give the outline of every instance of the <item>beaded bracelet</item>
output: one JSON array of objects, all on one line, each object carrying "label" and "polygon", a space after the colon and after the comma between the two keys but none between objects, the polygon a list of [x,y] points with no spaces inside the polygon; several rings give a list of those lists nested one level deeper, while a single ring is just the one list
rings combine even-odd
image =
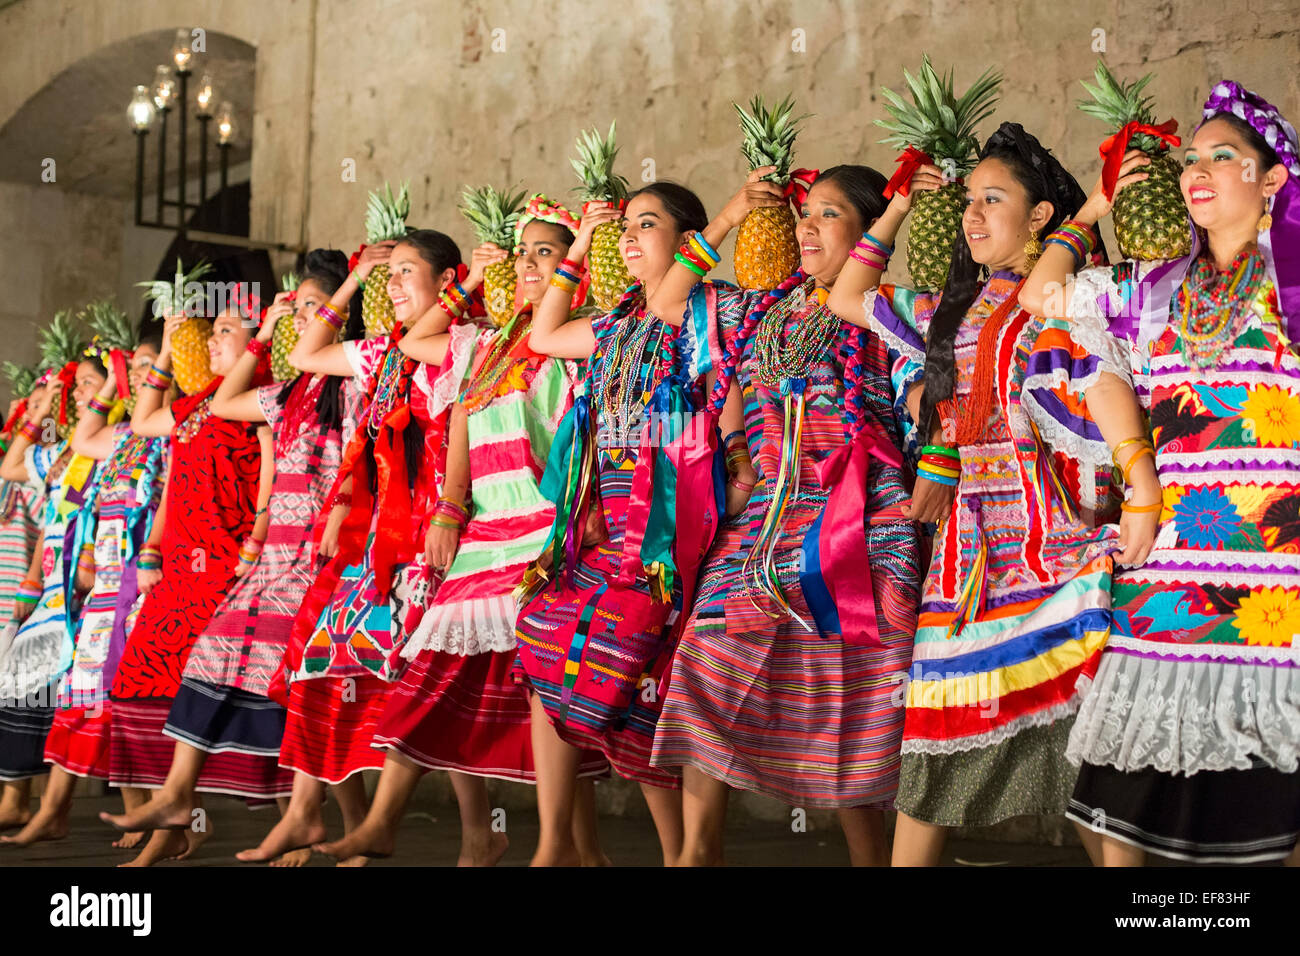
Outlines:
[{"label": "beaded bracelet", "polygon": [[246,347],[246,351],[260,359],[265,354],[270,351],[270,345],[254,337],[250,339]]},{"label": "beaded bracelet", "polygon": [[96,396],[92,396],[87,404],[87,409],[92,412],[106,417],[110,413],[112,408],[111,404],[102,401]]},{"label": "beaded bracelet", "polygon": [[351,493],[340,490],[330,499],[328,506],[330,510],[338,506],[350,507],[352,503],[352,498]]},{"label": "beaded bracelet", "polygon": [[700,254],[703,259],[712,263],[715,267],[721,260],[721,256],[707,241],[701,232],[697,231],[691,235],[688,241]]},{"label": "beaded bracelet", "polygon": [[336,332],[340,330],[345,323],[343,318],[326,302],[317,308],[316,315],[317,320],[328,326]]},{"label": "beaded bracelet", "polygon": [[19,434],[31,443],[36,444],[41,442],[42,436],[42,431],[39,425],[33,422],[27,421],[19,428]]}]

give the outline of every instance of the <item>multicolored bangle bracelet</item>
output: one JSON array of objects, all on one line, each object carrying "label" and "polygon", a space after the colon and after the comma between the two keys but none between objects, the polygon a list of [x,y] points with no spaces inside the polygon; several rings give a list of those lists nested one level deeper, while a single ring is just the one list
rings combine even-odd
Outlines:
[{"label": "multicolored bangle bracelet", "polygon": [[106,417],[112,411],[112,405],[101,400],[96,396],[92,396],[87,404],[87,410]]},{"label": "multicolored bangle bracelet", "polygon": [[704,238],[702,232],[697,231],[691,235],[688,241],[701,255],[706,261],[711,262],[713,267],[717,266],[721,259],[720,255]]},{"label": "multicolored bangle bracelet", "polygon": [[36,423],[28,421],[23,424],[19,429],[19,433],[30,442],[35,444],[41,442],[42,436],[42,430]]},{"label": "multicolored bangle bracelet", "polygon": [[316,318],[320,321],[328,326],[336,332],[342,329],[345,323],[343,319],[327,302],[319,307],[316,312]]}]

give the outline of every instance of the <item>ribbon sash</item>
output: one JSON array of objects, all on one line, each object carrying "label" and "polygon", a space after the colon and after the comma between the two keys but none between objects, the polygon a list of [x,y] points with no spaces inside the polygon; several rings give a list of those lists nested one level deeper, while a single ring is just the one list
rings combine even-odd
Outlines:
[{"label": "ribbon sash", "polygon": [[1103,142],[1098,150],[1103,160],[1102,184],[1107,200],[1113,199],[1116,184],[1121,166],[1131,138],[1137,134],[1147,134],[1157,138],[1171,146],[1179,146],[1182,140],[1175,134],[1178,127],[1177,121],[1171,118],[1158,126],[1131,121]]},{"label": "ribbon sash", "polygon": [[883,196],[887,199],[897,193],[905,197],[909,196],[911,180],[920,167],[933,164],[933,160],[930,155],[914,146],[909,146],[895,160],[899,167],[892,176],[883,192]]}]

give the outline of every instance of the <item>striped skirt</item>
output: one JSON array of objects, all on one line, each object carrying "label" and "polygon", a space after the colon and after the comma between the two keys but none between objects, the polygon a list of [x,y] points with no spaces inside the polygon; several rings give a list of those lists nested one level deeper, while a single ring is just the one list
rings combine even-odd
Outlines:
[{"label": "striped skirt", "polygon": [[59,709],[55,715],[45,745],[44,760],[75,776],[92,777],[106,780],[110,777],[111,701],[105,700],[90,706],[76,706]]},{"label": "striped skirt", "polygon": [[[112,728],[109,781],[111,786],[155,789],[162,786],[172,763],[176,744],[164,731],[174,701],[166,698],[145,699],[117,698],[112,701]],[[230,752],[209,753],[195,787],[198,791],[230,795],[258,803],[290,795],[291,778],[277,769],[275,758]]]},{"label": "striped skirt", "polygon": [[[892,623],[889,605],[901,595],[914,594],[918,559],[914,535],[899,535],[889,551],[873,548],[873,571],[881,647],[848,644],[837,635],[822,636],[785,615],[774,620],[755,604],[775,612],[766,598],[743,583],[747,524],[725,526],[701,575],[696,606],[678,643],[654,742],[652,762],[657,767],[692,767],[733,787],[765,793],[794,806],[891,808],[898,786],[903,725],[903,689],[911,651],[912,631]],[[798,583],[799,544],[802,535],[785,533],[775,566],[793,610],[808,622],[812,619]],[[796,514],[786,527],[801,527]]]},{"label": "striped skirt", "polygon": [[374,676],[350,677],[324,677],[296,680],[291,685],[288,710],[279,756],[280,767],[337,785],[359,771],[382,768],[384,753],[370,746],[393,685]]}]

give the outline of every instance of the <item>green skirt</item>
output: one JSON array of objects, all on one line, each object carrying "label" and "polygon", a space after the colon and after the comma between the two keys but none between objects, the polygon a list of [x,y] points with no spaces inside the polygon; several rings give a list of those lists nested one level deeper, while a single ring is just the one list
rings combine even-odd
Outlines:
[{"label": "green skirt", "polygon": [[992,746],[949,754],[903,753],[896,809],[917,820],[941,826],[988,826],[1015,816],[1065,813],[1079,770],[1065,758],[1067,740],[1074,721],[1073,715],[1045,726],[1024,729],[1011,738]]}]

